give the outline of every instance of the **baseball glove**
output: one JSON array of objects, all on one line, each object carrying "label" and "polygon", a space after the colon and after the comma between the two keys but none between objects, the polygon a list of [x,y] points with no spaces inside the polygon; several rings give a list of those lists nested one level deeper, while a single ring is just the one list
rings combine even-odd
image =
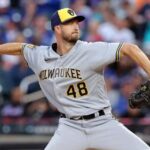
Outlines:
[{"label": "baseball glove", "polygon": [[147,81],[143,84],[140,86],[138,90],[131,94],[128,100],[129,100],[129,106],[132,108],[138,108],[150,106],[150,80]]}]

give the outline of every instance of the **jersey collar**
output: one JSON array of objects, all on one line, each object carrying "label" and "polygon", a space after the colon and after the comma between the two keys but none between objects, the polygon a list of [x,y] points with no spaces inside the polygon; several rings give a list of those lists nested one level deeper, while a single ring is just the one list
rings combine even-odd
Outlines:
[{"label": "jersey collar", "polygon": [[57,59],[59,57],[64,57],[70,55],[74,50],[75,52],[75,48],[76,50],[79,45],[80,41],[81,40],[77,40],[77,41],[70,51],[67,53],[61,56],[62,55],[60,55],[56,52],[57,50],[57,43],[52,43],[51,48],[52,52],[51,50],[52,55],[50,56],[55,56],[56,57],[57,55]]}]

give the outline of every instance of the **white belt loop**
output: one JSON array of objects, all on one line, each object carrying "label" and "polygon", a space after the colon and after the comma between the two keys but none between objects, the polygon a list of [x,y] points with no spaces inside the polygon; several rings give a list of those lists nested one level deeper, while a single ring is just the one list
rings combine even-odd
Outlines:
[{"label": "white belt loop", "polygon": [[109,107],[107,107],[103,109],[105,114],[111,114],[111,108]]},{"label": "white belt loop", "polygon": [[95,117],[99,117],[99,112],[97,112],[93,115],[95,115]]}]

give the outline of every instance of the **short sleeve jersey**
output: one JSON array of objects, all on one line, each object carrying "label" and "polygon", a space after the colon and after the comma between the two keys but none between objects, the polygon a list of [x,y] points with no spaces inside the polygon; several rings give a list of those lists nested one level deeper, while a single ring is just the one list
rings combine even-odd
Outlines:
[{"label": "short sleeve jersey", "polygon": [[118,43],[94,42],[89,43],[87,42],[78,40],[75,44],[70,51],[62,56],[55,52],[52,46],[36,46],[28,44],[24,44],[23,53],[25,58],[29,66],[35,73],[38,79],[40,85],[43,92],[47,98],[60,112],[65,114],[69,117],[77,116],[86,115],[93,113],[105,107],[110,107],[110,103],[107,94],[104,79],[104,67],[109,64],[119,60],[119,51],[122,44]]}]

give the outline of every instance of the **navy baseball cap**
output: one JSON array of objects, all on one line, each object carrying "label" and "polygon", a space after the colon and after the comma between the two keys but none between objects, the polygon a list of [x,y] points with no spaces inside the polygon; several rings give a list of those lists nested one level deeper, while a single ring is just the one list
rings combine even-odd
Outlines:
[{"label": "navy baseball cap", "polygon": [[59,25],[72,20],[75,19],[76,19],[80,22],[84,20],[86,18],[83,16],[79,16],[74,12],[75,11],[69,8],[64,8],[62,9],[61,9],[57,11],[52,15],[51,20],[51,27],[53,31],[55,29],[53,28],[57,25]]}]

